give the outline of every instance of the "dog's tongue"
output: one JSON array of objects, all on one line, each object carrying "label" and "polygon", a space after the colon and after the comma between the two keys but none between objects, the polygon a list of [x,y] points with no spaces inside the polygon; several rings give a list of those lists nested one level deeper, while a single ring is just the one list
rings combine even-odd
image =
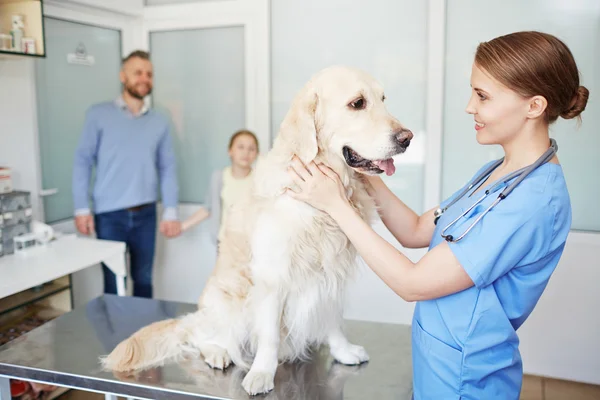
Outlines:
[{"label": "dog's tongue", "polygon": [[395,172],[395,167],[393,159],[389,158],[391,159],[373,161],[375,162],[373,163],[379,167],[379,168],[385,172],[387,176],[392,176]]}]

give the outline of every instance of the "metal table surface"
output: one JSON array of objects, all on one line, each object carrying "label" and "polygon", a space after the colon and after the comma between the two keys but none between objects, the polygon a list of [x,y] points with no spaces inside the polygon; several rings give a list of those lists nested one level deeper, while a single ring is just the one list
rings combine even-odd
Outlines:
[{"label": "metal table surface", "polygon": [[379,399],[410,399],[412,392],[411,344],[410,326],[346,320],[345,329],[350,340],[365,347],[370,356],[370,361],[360,366],[346,366],[333,362],[327,347],[319,349],[310,362],[283,364],[278,367],[274,391],[266,395],[249,397],[240,385],[245,373],[234,365],[224,371],[210,369],[202,360],[188,360],[141,372],[135,376],[119,376],[101,369],[98,362],[99,356],[107,354],[122,340],[141,327],[155,321],[178,316],[196,310],[196,305],[183,303],[109,295],[104,295],[0,347],[0,375],[6,389],[7,377],[50,383],[84,390],[150,399],[248,399],[253,398],[276,399]]}]

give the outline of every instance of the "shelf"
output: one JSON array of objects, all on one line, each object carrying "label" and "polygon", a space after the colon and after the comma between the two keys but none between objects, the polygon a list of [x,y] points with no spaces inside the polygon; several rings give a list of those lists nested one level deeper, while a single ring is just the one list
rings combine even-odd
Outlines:
[{"label": "shelf", "polygon": [[[54,390],[51,391],[47,390],[43,390],[36,394],[33,388],[33,384],[38,386],[38,391],[42,389],[39,384],[22,380],[11,379],[11,383],[16,382],[21,382],[27,385],[25,392],[19,392],[19,395],[15,398],[20,399],[27,399],[50,400],[56,399],[58,398],[71,390],[70,388],[64,387],[58,387]],[[21,387],[22,383],[17,386]],[[104,397],[101,398],[104,399]]]},{"label": "shelf", "polygon": [[0,35],[9,35],[12,28],[12,19],[13,15],[19,15],[23,16],[24,27],[23,32],[23,37],[32,39],[34,42],[35,52],[14,51],[5,47],[7,46],[0,36],[0,58],[5,58],[9,56],[32,57],[45,57],[45,44],[43,14],[43,5],[41,0],[0,0]]},{"label": "shelf", "polygon": [[46,298],[53,295],[69,289],[70,287],[69,277],[65,276],[43,285],[43,286],[40,290],[33,289],[29,289],[15,294],[2,299],[0,299],[0,315],[4,314],[24,306]]},{"label": "shelf", "polygon": [[[58,294],[66,294],[71,287],[69,276],[65,276],[45,284],[38,289],[29,289],[15,294],[0,300],[0,346],[8,343],[63,314],[65,310],[54,308],[52,304],[43,304],[56,298]],[[70,390],[70,388],[59,387],[51,391],[45,391],[37,397],[41,400],[50,400],[58,398]],[[35,395],[30,385],[28,391],[24,394],[25,398],[34,398]],[[28,382],[31,386],[34,383]]]},{"label": "shelf", "polygon": [[65,312],[48,307],[33,305],[28,307],[24,307],[22,312],[8,320],[4,321],[0,327],[0,346],[5,344],[42,325],[51,320],[56,318]]}]

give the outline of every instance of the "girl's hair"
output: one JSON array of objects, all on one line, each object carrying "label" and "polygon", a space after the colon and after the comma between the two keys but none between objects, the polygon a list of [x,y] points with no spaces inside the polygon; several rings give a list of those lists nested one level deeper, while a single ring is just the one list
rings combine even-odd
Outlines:
[{"label": "girl's hair", "polygon": [[240,130],[236,132],[235,132],[230,139],[229,145],[228,149],[231,149],[237,137],[244,135],[246,135],[251,136],[254,140],[258,151],[259,147],[259,143],[257,138],[255,134],[252,132],[248,130]]},{"label": "girl's hair", "polygon": [[532,31],[524,31],[501,36],[487,42],[480,43],[477,49],[474,62],[502,84],[526,98],[541,95],[547,100],[547,106],[545,116],[547,122],[552,123],[560,116],[565,119],[578,118],[585,108],[588,100],[589,93],[588,89],[580,85],[578,68],[570,50],[561,40],[549,34]]}]

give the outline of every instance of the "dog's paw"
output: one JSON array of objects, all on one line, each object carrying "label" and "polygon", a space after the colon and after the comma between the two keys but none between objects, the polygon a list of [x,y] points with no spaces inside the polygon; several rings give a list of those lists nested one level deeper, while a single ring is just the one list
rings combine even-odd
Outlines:
[{"label": "dog's paw", "polygon": [[361,346],[352,344],[348,344],[347,346],[340,347],[331,349],[331,353],[335,360],[342,364],[349,365],[357,365],[369,361],[369,356],[365,349]]},{"label": "dog's paw", "polygon": [[202,353],[205,361],[211,368],[224,370],[230,365],[232,361],[227,351],[221,347],[215,346],[207,346],[202,349]]},{"label": "dog's paw", "polygon": [[274,386],[274,376],[272,373],[263,371],[256,371],[250,370],[245,377],[242,383],[242,385],[246,392],[250,395],[255,395],[269,392],[273,390]]}]

